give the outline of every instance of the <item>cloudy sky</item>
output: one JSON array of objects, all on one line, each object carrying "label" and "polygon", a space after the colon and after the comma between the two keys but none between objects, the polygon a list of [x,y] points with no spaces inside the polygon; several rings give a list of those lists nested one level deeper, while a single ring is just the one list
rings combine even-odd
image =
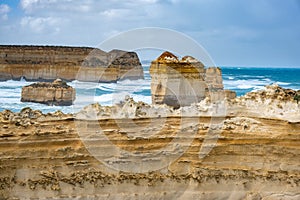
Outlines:
[{"label": "cloudy sky", "polygon": [[158,27],[172,29],[183,33],[194,39],[207,50],[217,65],[254,66],[300,66],[300,0],[167,0],[0,0],[0,44],[30,44],[53,45],[96,46],[104,40],[115,34],[132,29],[147,27]]}]

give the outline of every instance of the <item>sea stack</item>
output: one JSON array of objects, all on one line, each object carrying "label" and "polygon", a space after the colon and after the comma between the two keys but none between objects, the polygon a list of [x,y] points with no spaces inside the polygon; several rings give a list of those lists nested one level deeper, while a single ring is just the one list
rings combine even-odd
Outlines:
[{"label": "sea stack", "polygon": [[57,79],[51,83],[45,82],[34,83],[30,85],[22,87],[21,101],[24,102],[32,102],[45,104],[50,105],[63,106],[67,106],[72,105],[75,99],[75,89],[72,87],[68,85],[63,81],[59,79]]},{"label": "sea stack", "polygon": [[200,101],[209,96],[213,99],[220,98],[223,88],[221,70],[218,68],[212,67],[205,69],[204,65],[198,60],[190,56],[185,56],[180,60],[173,54],[169,52],[165,52],[152,62],[150,68],[150,72],[152,80],[151,84],[152,104],[166,104],[175,108],[178,108],[182,106],[187,106]]}]

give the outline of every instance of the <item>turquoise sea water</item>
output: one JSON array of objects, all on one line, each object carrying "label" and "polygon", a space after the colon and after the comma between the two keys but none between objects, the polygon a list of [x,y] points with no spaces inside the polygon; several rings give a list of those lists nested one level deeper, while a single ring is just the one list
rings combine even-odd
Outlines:
[{"label": "turquoise sea water", "polygon": [[290,88],[296,90],[300,90],[300,68],[268,68],[234,67],[222,67],[223,81],[225,88],[230,89],[236,91],[238,96],[243,95],[248,92],[255,90],[260,89],[269,84],[276,83],[282,87],[286,88]]},{"label": "turquoise sea water", "polygon": [[[20,102],[21,92],[22,86],[28,85],[32,83],[24,80],[16,81],[11,80],[2,82],[0,82],[0,111],[7,109],[17,112],[23,108],[28,106],[32,108],[41,110],[45,113],[52,112],[59,110],[68,113],[77,111],[84,106],[98,101],[101,105],[111,105],[120,101],[123,100],[126,95],[130,95],[137,101],[143,101],[147,103],[151,103],[151,98],[150,85],[151,81],[149,73],[149,66],[145,64],[144,69],[145,79],[132,81],[128,80],[121,81],[117,83],[91,83],[74,81],[67,83],[76,88],[77,91],[75,105],[62,107],[58,106],[47,106],[42,104],[30,103],[24,103]],[[238,96],[243,95],[248,92],[261,89],[266,85],[276,83],[285,88],[300,90],[300,68],[266,68],[244,67],[221,67],[223,76],[223,81],[225,89],[230,89],[236,91]]]}]

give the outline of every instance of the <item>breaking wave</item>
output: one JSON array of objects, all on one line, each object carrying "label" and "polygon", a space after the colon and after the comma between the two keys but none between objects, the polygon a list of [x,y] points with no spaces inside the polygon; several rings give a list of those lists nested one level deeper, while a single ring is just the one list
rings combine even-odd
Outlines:
[{"label": "breaking wave", "polygon": [[[66,113],[71,113],[80,109],[88,104],[97,102],[103,105],[111,105],[122,101],[128,95],[134,98],[135,101],[142,101],[147,103],[151,103],[151,94],[150,89],[151,81],[149,71],[149,66],[144,66],[144,70],[145,79],[139,80],[125,80],[114,83],[98,83],[74,81],[67,83],[76,89],[76,98],[75,102],[76,108],[73,106],[46,106],[42,104],[32,103],[26,103],[20,102],[22,87],[33,83],[23,79],[19,81],[11,80],[0,82],[0,111],[7,109],[17,112],[23,108],[28,106],[34,109],[38,109],[45,113],[52,112],[60,110]],[[266,85],[276,83],[281,86],[299,90],[300,88],[300,68],[291,69],[279,68],[275,69],[259,68],[242,68],[238,69],[233,67],[226,67],[222,69],[224,88],[236,91],[238,96],[243,95],[248,92],[261,89]]]}]

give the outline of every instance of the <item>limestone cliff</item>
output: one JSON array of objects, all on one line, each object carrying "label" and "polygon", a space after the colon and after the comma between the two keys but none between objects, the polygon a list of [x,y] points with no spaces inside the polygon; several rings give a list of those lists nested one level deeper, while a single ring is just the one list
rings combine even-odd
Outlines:
[{"label": "limestone cliff", "polygon": [[127,52],[118,50],[114,50],[107,53],[97,48],[81,47],[42,46],[0,45],[0,80],[7,80],[11,79],[18,80],[23,76],[26,80],[41,81],[52,81],[58,78],[69,81],[74,80],[100,82],[114,82],[121,79],[139,79],[143,78],[143,70],[137,54],[133,52]]},{"label": "limestone cliff", "polygon": [[[142,102],[135,102],[129,97],[119,104],[111,107],[96,104],[85,107],[77,116],[59,112],[46,114],[26,108],[19,113],[4,111],[0,113],[0,199],[250,199],[299,199],[300,161],[300,105],[292,98],[297,92],[269,85],[265,90],[248,94],[243,98],[227,99],[227,115],[214,117],[211,113],[218,108],[208,97],[196,104],[176,110],[166,105],[148,105]],[[272,99],[287,115],[278,115],[280,118],[268,117],[273,113],[269,106],[273,106]],[[118,167],[132,167],[127,171],[117,170]],[[150,169],[145,172],[139,172],[140,167]],[[298,121],[292,116],[293,112],[298,113]],[[166,165],[160,169],[154,168],[162,163]],[[254,116],[252,112],[261,112],[260,116]],[[173,159],[176,152],[180,154],[177,159]],[[203,156],[204,147],[209,149]],[[102,156],[107,159],[100,159],[96,156]],[[112,146],[118,148],[111,151]],[[139,156],[132,160],[131,156]],[[256,111],[258,105],[261,109]]]},{"label": "limestone cliff", "polygon": [[152,80],[151,84],[152,102],[155,104],[166,104],[176,108],[183,106],[191,105],[191,103],[196,103],[204,99],[205,97],[210,96],[215,99],[220,98],[218,94],[223,88],[221,69],[212,67],[205,69],[203,64],[196,59],[190,56],[186,56],[179,60],[176,56],[169,52],[164,52],[155,60],[151,62],[150,71]]},{"label": "limestone cliff", "polygon": [[75,89],[70,86],[67,85],[66,82],[61,81],[60,79],[56,79],[53,83],[42,82],[36,83],[30,84],[32,85],[25,86],[22,88],[21,99],[22,102],[33,102],[45,104],[49,105],[66,106],[72,105],[75,99],[76,92]]}]

